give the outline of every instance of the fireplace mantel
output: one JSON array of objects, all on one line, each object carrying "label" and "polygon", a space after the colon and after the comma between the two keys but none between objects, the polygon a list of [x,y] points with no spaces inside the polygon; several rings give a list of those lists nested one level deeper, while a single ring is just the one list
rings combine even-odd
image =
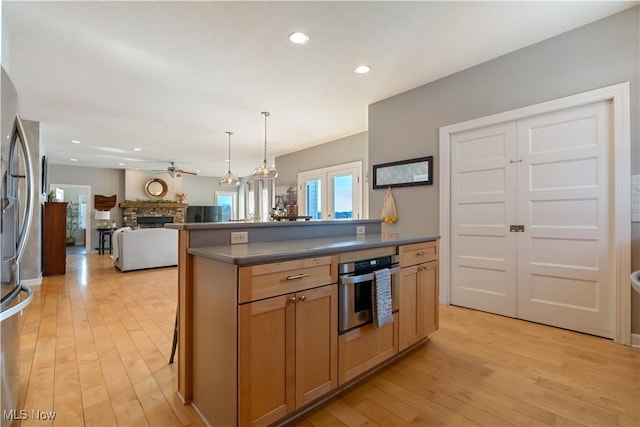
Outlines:
[{"label": "fireplace mantel", "polygon": [[125,200],[119,204],[119,207],[123,208],[138,208],[142,207],[147,208],[165,207],[180,208],[184,208],[188,207],[188,204],[176,202],[169,202],[139,201],[135,201]]},{"label": "fireplace mantel", "polygon": [[184,223],[185,214],[188,204],[175,202],[133,201],[129,200],[125,200],[118,205],[122,209],[123,219],[123,225],[135,228],[138,226],[137,221],[138,217],[172,217],[174,223]]}]

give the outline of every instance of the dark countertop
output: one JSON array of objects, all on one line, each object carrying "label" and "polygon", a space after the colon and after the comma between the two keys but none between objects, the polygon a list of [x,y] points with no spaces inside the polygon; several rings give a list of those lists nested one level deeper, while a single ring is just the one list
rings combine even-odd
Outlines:
[{"label": "dark countertop", "polygon": [[169,223],[165,224],[165,228],[184,230],[207,230],[211,229],[216,230],[233,229],[241,227],[249,229],[256,228],[291,227],[303,227],[321,225],[325,226],[328,225],[340,226],[352,224],[354,225],[379,224],[383,221],[380,219],[355,219],[353,220],[320,220],[298,221],[277,221],[261,222],[241,221],[219,222],[193,223]]},{"label": "dark countertop", "polygon": [[418,243],[440,239],[440,235],[422,236],[394,233],[374,234],[294,240],[275,241],[243,244],[189,248],[187,253],[241,266],[284,261],[326,255],[332,255],[342,252],[391,246]]}]

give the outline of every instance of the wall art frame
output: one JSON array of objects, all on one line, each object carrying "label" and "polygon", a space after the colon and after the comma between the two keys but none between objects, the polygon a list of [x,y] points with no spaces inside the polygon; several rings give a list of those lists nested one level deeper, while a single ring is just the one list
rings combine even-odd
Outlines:
[{"label": "wall art frame", "polygon": [[426,156],[417,158],[375,165],[373,165],[373,189],[383,189],[393,187],[405,187],[427,185],[433,185],[433,156]]}]

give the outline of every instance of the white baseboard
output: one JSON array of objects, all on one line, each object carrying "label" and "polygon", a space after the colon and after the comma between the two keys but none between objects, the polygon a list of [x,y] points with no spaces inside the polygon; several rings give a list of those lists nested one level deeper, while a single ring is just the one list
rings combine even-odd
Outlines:
[{"label": "white baseboard", "polygon": [[631,337],[631,346],[636,348],[640,348],[640,334],[633,334],[632,332]]},{"label": "white baseboard", "polygon": [[191,406],[193,407],[195,411],[200,417],[204,424],[208,427],[212,427],[205,418],[199,408],[192,402],[191,401]]},{"label": "white baseboard", "polygon": [[41,285],[42,283],[42,276],[40,276],[39,277],[32,279],[24,280],[20,281],[23,282],[21,283],[27,286],[32,286]]}]

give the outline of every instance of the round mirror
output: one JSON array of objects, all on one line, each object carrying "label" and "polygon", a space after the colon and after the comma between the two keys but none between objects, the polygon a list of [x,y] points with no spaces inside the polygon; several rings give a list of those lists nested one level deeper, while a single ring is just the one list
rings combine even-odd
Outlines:
[{"label": "round mirror", "polygon": [[145,193],[150,197],[160,199],[164,197],[167,193],[168,189],[166,182],[164,180],[157,178],[148,181],[145,185]]}]

